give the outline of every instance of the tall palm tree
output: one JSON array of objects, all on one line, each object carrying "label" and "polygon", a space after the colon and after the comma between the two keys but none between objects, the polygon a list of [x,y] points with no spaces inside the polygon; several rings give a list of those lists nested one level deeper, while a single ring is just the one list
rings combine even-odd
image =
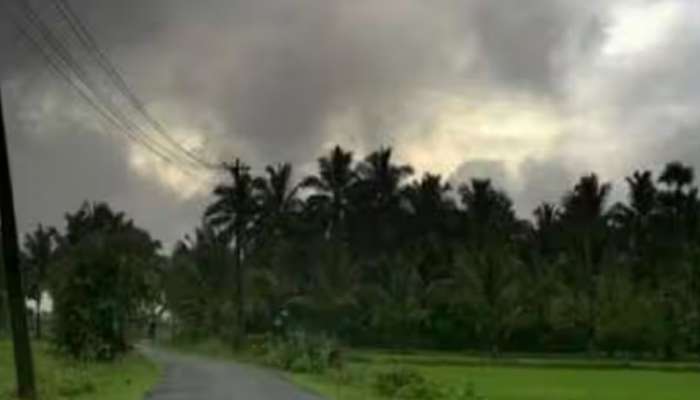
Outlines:
[{"label": "tall palm tree", "polygon": [[452,188],[449,183],[443,181],[441,176],[427,173],[418,181],[413,182],[404,190],[406,201],[404,206],[410,219],[410,223],[401,224],[403,229],[409,232],[409,239],[415,248],[417,269],[422,281],[427,285],[445,276],[450,265],[453,251],[449,238],[451,228],[450,223],[454,222],[454,216],[456,209],[453,199],[448,196]]},{"label": "tall palm tree", "polygon": [[243,261],[245,248],[251,241],[253,231],[257,228],[255,219],[259,216],[260,206],[255,191],[255,179],[251,176],[249,167],[236,159],[233,164],[226,164],[225,167],[231,179],[230,183],[218,185],[214,190],[215,201],[206,208],[205,215],[208,223],[217,228],[224,237],[234,244],[234,255],[235,269],[234,273],[235,285],[235,296],[236,331],[234,337],[234,346],[238,348],[242,345],[246,329],[243,280],[244,280]]},{"label": "tall palm tree", "polygon": [[537,255],[550,260],[556,256],[558,248],[558,244],[561,212],[555,204],[544,202],[537,207],[533,212],[534,218],[534,239]]},{"label": "tall palm tree", "polygon": [[432,219],[446,210],[454,208],[454,202],[447,196],[452,188],[450,184],[442,181],[442,177],[439,175],[427,173],[419,180],[412,183],[407,189],[406,194],[412,213],[418,216],[424,216],[425,219]]},{"label": "tall palm tree", "polygon": [[299,186],[293,184],[292,180],[293,170],[292,165],[288,163],[284,163],[273,166],[266,166],[267,178],[259,178],[255,180],[255,188],[260,200],[261,211],[265,217],[265,224],[268,228],[268,233],[279,233],[287,227],[289,217],[300,210],[302,204],[297,195]]},{"label": "tall palm tree", "polygon": [[508,328],[515,318],[520,312],[520,308],[514,305],[513,300],[518,289],[515,239],[519,226],[511,201],[505,192],[495,188],[488,179],[472,179],[469,184],[462,185],[459,189],[466,219],[467,235],[468,244],[455,271],[455,278],[460,285],[465,285],[476,303],[481,316],[476,328],[482,338],[494,355],[498,352],[501,339],[507,334]]},{"label": "tall palm tree", "polygon": [[357,180],[357,176],[353,168],[353,153],[344,151],[340,146],[335,146],[328,155],[318,159],[319,175],[309,176],[303,180],[302,187],[310,189],[314,191],[307,201],[314,211],[321,214],[326,222],[325,231],[327,237],[332,237],[338,234],[338,228],[344,224],[350,205],[351,191]]},{"label": "tall palm tree", "polygon": [[401,191],[401,186],[404,180],[413,175],[413,168],[408,165],[397,165],[392,163],[392,148],[381,148],[378,150],[368,155],[363,162],[358,165],[357,169],[360,181],[365,190],[365,194],[368,198],[371,207],[382,210],[397,205]]},{"label": "tall palm tree", "polygon": [[413,173],[411,166],[395,164],[392,160],[392,148],[381,148],[366,157],[357,167],[358,181],[353,192],[353,201],[355,213],[352,221],[351,228],[353,243],[374,260],[376,255],[387,253],[388,249],[395,248],[395,244],[401,242],[406,232],[402,223],[403,211],[400,207],[404,192],[403,181]]},{"label": "tall palm tree", "polygon": [[653,236],[658,224],[659,208],[659,192],[655,184],[651,171],[636,171],[630,176],[625,179],[628,186],[628,204],[618,203],[610,210],[610,214],[620,253],[633,263],[633,275],[637,280],[646,279],[652,279],[652,284],[656,279],[654,272],[654,261],[657,257],[657,242]]},{"label": "tall palm tree", "polygon": [[511,200],[506,193],[495,188],[489,179],[472,179],[470,183],[460,186],[459,191],[467,219],[467,227],[472,244],[477,247],[482,247],[494,241],[502,241],[512,235],[517,221]]},{"label": "tall palm tree", "polygon": [[625,178],[629,188],[629,204],[631,209],[637,217],[646,221],[655,209],[658,201],[657,195],[658,191],[655,185],[651,171],[646,170],[644,171],[635,171],[632,176]]},{"label": "tall palm tree", "polygon": [[164,276],[163,284],[169,311],[173,314],[173,318],[193,333],[206,333],[207,335],[226,334],[230,322],[224,319],[233,300],[230,294],[230,287],[232,272],[230,267],[233,260],[228,238],[216,232],[214,228],[204,220],[201,227],[197,227],[193,236],[188,235],[176,244],[171,260],[169,272]]},{"label": "tall palm tree", "polygon": [[684,240],[697,237],[700,220],[698,206],[698,189],[692,186],[694,178],[694,173],[693,168],[676,161],[666,165],[659,178],[659,182],[665,184],[668,189],[659,193],[659,200],[666,218],[666,221],[669,225],[667,234],[677,238],[674,240]]},{"label": "tall palm tree", "polygon": [[273,312],[286,296],[296,290],[296,285],[300,280],[300,275],[292,255],[302,251],[295,241],[302,241],[309,238],[302,231],[300,215],[304,204],[297,196],[299,185],[295,185],[293,181],[293,169],[290,163],[285,163],[266,167],[266,177],[261,177],[255,180],[256,194],[260,202],[262,235],[255,247],[263,247],[264,251],[256,252],[256,269],[249,280],[255,284],[251,289],[257,293],[267,293],[265,301],[259,301],[257,309],[265,308],[269,312]]},{"label": "tall palm tree", "polygon": [[572,191],[566,194],[563,201],[564,211],[564,216],[569,222],[579,224],[585,225],[598,222],[604,217],[606,204],[611,190],[611,185],[608,183],[601,183],[596,174],[591,174],[581,178]]},{"label": "tall palm tree", "polygon": [[607,222],[606,205],[612,186],[608,183],[601,183],[596,174],[591,174],[581,178],[571,191],[564,196],[563,203],[563,220],[567,228],[568,234],[567,239],[570,259],[579,264],[580,268],[570,271],[573,276],[572,283],[577,294],[581,289],[586,296],[588,312],[585,316],[584,321],[587,331],[589,351],[593,351],[595,347],[597,308],[597,282],[607,255],[608,239],[609,239]]},{"label": "tall palm tree", "polygon": [[49,266],[52,261],[54,253],[56,249],[56,242],[57,232],[52,228],[45,229],[40,223],[35,231],[26,235],[24,243],[28,273],[28,282],[29,286],[28,291],[29,297],[35,300],[36,307],[35,318],[35,332],[37,340],[42,338],[41,312],[43,294],[46,288],[47,283]]}]

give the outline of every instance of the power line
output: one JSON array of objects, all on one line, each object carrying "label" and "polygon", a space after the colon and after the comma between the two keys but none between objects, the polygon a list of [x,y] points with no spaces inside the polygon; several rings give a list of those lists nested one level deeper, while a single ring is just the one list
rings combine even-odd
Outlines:
[{"label": "power line", "polygon": [[164,154],[160,153],[158,149],[150,147],[148,143],[140,142],[136,136],[122,125],[122,123],[101,106],[86,90],[73,80],[69,74],[62,68],[45,48],[25,29],[20,24],[14,23],[18,30],[26,40],[38,50],[49,66],[59,77],[63,79],[79,94],[82,99],[96,111],[99,115],[118,129],[124,132],[129,140],[146,147],[148,149],[170,164],[175,165],[173,160]]},{"label": "power line", "polygon": [[[105,109],[114,116],[116,120],[120,121],[123,127],[133,132],[135,137],[140,133],[142,137],[135,139],[151,148],[158,147],[158,144],[152,141],[142,128],[129,119],[116,107],[110,107],[110,101],[102,95],[94,81],[90,77],[86,70],[77,62],[65,44],[56,36],[52,32],[31,7],[27,0],[18,0],[30,22],[48,44],[57,56],[85,87],[98,101],[102,102]],[[174,163],[175,157],[171,154],[166,157],[163,157],[164,152],[161,148],[157,153],[163,158],[165,158]]]},{"label": "power line", "polygon": [[156,132],[170,144],[186,155],[193,162],[207,169],[217,168],[219,166],[203,160],[199,156],[183,146],[169,135],[163,125],[150,114],[141,100],[134,93],[102,49],[100,47],[88,27],[82,22],[73,9],[68,0],[54,0],[54,5],[63,18],[68,24],[75,35],[95,60],[102,68],[110,78],[112,82],[121,93],[150,125],[154,128]]},{"label": "power line", "polygon": [[[87,72],[81,67],[61,40],[56,37],[26,1],[18,0],[19,4],[24,12],[26,18],[47,44],[49,48],[45,46],[18,22],[12,19],[18,29],[39,51],[53,69],[64,79],[104,118],[111,123],[121,131],[126,134],[129,139],[142,146],[165,161],[191,176],[193,175],[176,162],[176,157],[172,151],[168,154],[163,146],[156,142],[139,126],[128,118],[116,107],[110,107],[111,103],[99,91]],[[71,78],[71,72],[82,86]]]}]

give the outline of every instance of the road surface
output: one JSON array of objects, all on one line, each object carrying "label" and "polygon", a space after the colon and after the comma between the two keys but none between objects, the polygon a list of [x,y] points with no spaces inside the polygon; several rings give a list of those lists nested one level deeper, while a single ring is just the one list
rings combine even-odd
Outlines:
[{"label": "road surface", "polygon": [[275,372],[237,363],[214,360],[196,356],[184,355],[144,346],[141,350],[150,358],[163,365],[164,373],[160,383],[146,396],[146,400],[321,400],[321,398],[304,391],[281,378]]}]

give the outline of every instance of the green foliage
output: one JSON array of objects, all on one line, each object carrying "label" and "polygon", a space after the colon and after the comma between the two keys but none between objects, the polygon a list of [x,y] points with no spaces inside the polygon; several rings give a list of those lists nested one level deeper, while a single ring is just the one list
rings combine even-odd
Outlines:
[{"label": "green foliage", "polygon": [[[52,340],[56,347],[77,358],[85,359],[110,360],[129,349],[128,327],[130,323],[139,318],[155,302],[158,284],[158,259],[155,254],[158,244],[152,241],[148,235],[109,210],[106,205],[98,205],[86,212],[86,206],[77,213],[78,218],[84,219],[83,224],[77,223],[73,216],[69,216],[69,229],[65,240],[59,250],[61,255],[57,265],[52,271],[52,294],[54,299],[53,328]],[[91,229],[84,229],[87,224]]]},{"label": "green foliage", "polygon": [[[129,400],[142,399],[157,382],[160,375],[159,367],[138,354],[128,354],[111,363],[101,363],[77,361],[54,351],[45,342],[35,342],[33,345],[37,385],[40,400]],[[15,384],[13,373],[11,343],[0,339],[0,399],[16,399],[11,393]]]},{"label": "green foliage", "polygon": [[[558,204],[546,203],[536,208],[534,221],[519,219],[509,195],[486,178],[476,177],[457,187],[460,204],[456,204],[451,187],[438,175],[426,174],[419,180],[408,182],[413,168],[395,162],[391,148],[382,148],[359,159],[351,152],[336,146],[318,160],[318,171],[295,184],[290,164],[270,165],[259,178],[240,162],[229,166],[230,183],[218,186],[195,240],[186,239],[172,257],[164,291],[179,334],[200,339],[209,334],[228,341],[242,328],[252,333],[283,332],[293,328],[330,332],[349,344],[369,346],[482,349],[497,357],[501,351],[574,352],[602,350],[613,355],[678,357],[700,346],[700,277],[696,267],[700,261],[700,206],[691,168],[676,162],[668,165],[657,181],[650,171],[636,171],[628,180],[629,202],[607,206],[612,186],[592,173],[580,178]],[[304,197],[296,195],[299,188],[305,189]],[[301,358],[300,365],[311,361]]]},{"label": "green foliage", "polygon": [[486,400],[486,398],[478,394],[476,390],[475,386],[472,382],[468,382],[465,384],[452,386],[443,391],[442,399],[447,400]]},{"label": "green foliage", "polygon": [[[557,203],[539,205],[531,222],[517,215],[510,196],[484,177],[472,177],[455,191],[438,175],[428,174],[411,182],[412,167],[397,162],[391,148],[382,148],[361,158],[337,146],[318,159],[318,170],[307,177],[295,177],[290,163],[270,166],[258,177],[241,161],[225,165],[230,179],[215,188],[200,229],[179,243],[164,268],[159,269],[154,244],[147,234],[104,205],[87,205],[68,217],[66,233],[53,238],[43,228],[28,237],[25,257],[30,267],[26,279],[31,297],[37,298],[45,286],[45,271],[51,270],[49,288],[58,308],[53,331],[61,348],[83,354],[81,342],[91,349],[85,357],[110,358],[128,346],[126,327],[138,318],[158,319],[167,309],[175,336],[192,341],[214,338],[239,346],[247,333],[283,335],[293,329],[327,332],[347,344],[369,346],[479,349],[497,356],[507,351],[603,353],[628,357],[684,357],[700,350],[700,202],[692,168],[675,161],[656,176],[651,171],[635,171],[627,180],[629,201],[608,206],[612,186],[592,173],[580,178]],[[316,369],[314,356],[303,352],[287,361],[286,344],[275,351],[283,368]]]},{"label": "green foliage", "polygon": [[225,339],[231,339],[230,328],[236,320],[233,310],[233,297],[230,289],[233,278],[230,267],[233,262],[233,257],[224,240],[218,237],[209,225],[205,225],[196,232],[195,239],[187,243],[181,243],[172,258],[163,281],[165,295],[168,308],[177,324],[178,329],[175,333],[178,338],[193,341],[199,341],[209,336]]},{"label": "green foliage", "polygon": [[[582,358],[555,356],[520,358],[509,356],[496,360],[453,352],[418,351],[414,350],[404,355],[393,351],[365,351],[349,352],[347,367],[369,372],[372,379],[378,371],[387,371],[399,365],[416,371],[429,381],[438,384],[441,392],[439,399],[451,400],[451,396],[460,400],[492,399],[507,400],[536,399],[541,400],[584,399],[614,400],[625,399],[654,400],[672,397],[679,400],[695,400],[700,389],[700,382],[697,378],[698,363],[648,362]],[[386,400],[392,398],[378,395],[371,382],[360,381],[356,384],[339,385],[328,375],[292,374],[293,380],[315,391],[330,400]]]},{"label": "green foliage", "polygon": [[301,331],[294,331],[284,338],[271,338],[264,344],[263,355],[263,361],[270,366],[294,372],[321,373],[332,368],[340,368],[340,350],[337,342],[324,335],[314,335]]},{"label": "green foliage", "polygon": [[664,345],[666,332],[664,325],[662,307],[652,291],[644,288],[635,288],[628,277],[619,273],[608,273],[603,276],[599,285],[598,315],[597,341],[601,349],[611,353],[618,352],[634,353],[638,354],[646,350],[659,351]]},{"label": "green foliage", "polygon": [[416,399],[424,399],[428,400],[437,398],[439,393],[436,387],[425,379],[425,377],[415,370],[401,367],[397,367],[389,370],[376,373],[373,380],[373,387],[378,394],[385,397],[411,400]]},{"label": "green foliage", "polygon": [[341,386],[364,386],[369,384],[370,373],[367,369],[356,365],[348,365],[344,364],[339,368],[334,368],[327,371],[326,373],[335,384]]}]

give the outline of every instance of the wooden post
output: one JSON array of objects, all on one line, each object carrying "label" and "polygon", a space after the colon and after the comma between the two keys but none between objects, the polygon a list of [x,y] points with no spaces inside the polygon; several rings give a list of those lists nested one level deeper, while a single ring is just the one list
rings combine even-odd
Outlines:
[{"label": "wooden post", "polygon": [[18,394],[21,399],[35,399],[36,394],[32,354],[27,325],[25,298],[23,291],[19,261],[19,253],[9,159],[2,106],[2,94],[0,90],[0,211],[4,262],[6,283],[9,302],[9,306],[16,373]]}]

